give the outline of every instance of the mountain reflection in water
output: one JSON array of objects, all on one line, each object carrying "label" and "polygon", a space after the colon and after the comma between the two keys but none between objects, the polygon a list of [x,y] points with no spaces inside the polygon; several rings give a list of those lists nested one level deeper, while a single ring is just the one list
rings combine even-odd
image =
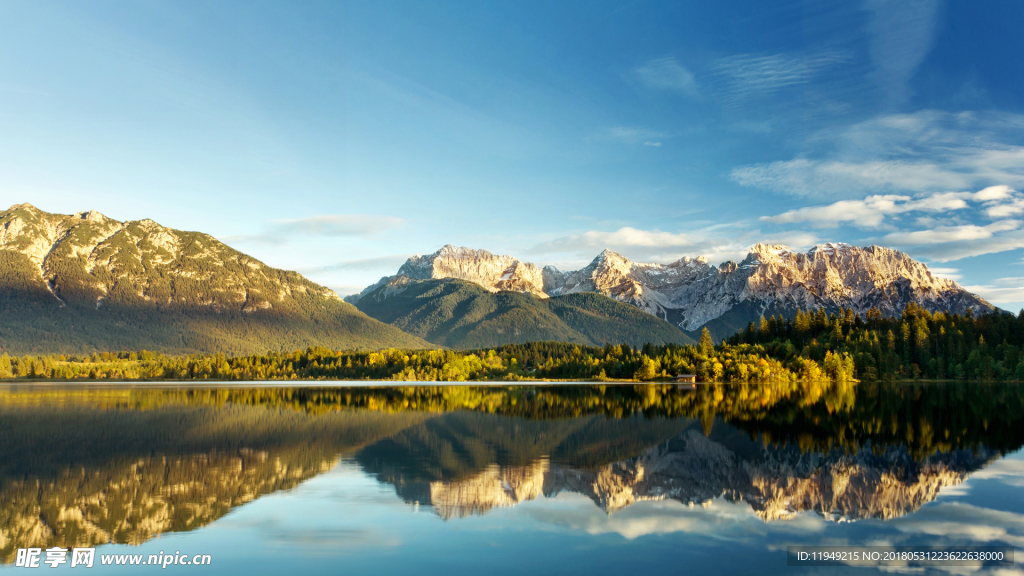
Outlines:
[{"label": "mountain reflection in water", "polygon": [[850,384],[806,386],[789,384],[709,386],[688,390],[669,385],[585,385],[486,387],[264,388],[8,387],[0,390],[0,559],[11,563],[18,548],[142,543],[162,533],[188,531],[212,523],[240,505],[299,484],[332,468],[339,457],[349,458],[409,504],[429,505],[442,519],[458,518],[565,492],[581,493],[609,514],[643,500],[671,499],[696,506],[718,497],[745,502],[765,521],[784,520],[809,510],[831,520],[869,518],[885,520],[912,513],[950,486],[1024,444],[1024,390],[1014,385],[946,384]]},{"label": "mountain reflection in water", "polygon": [[[436,513],[446,519],[484,513],[495,507],[507,507],[542,496],[551,497],[565,491],[585,495],[608,514],[639,501],[673,499],[689,505],[706,504],[718,497],[747,501],[759,517],[766,521],[789,519],[801,511],[812,510],[831,520],[868,518],[891,519],[914,511],[937,496],[941,488],[961,483],[970,474],[998,458],[1000,453],[983,448],[936,453],[916,462],[904,448],[892,446],[877,451],[865,449],[849,455],[839,450],[805,453],[792,446],[780,449],[755,443],[727,425],[718,425],[709,437],[693,427],[633,458],[590,469],[561,465],[543,457],[525,466],[490,466],[472,477],[453,481],[415,482],[393,473],[377,473],[378,480],[394,484],[399,495],[408,503],[431,505]],[[374,471],[379,460],[366,459],[366,452],[373,452],[377,446],[371,446],[356,457],[365,470]]]}]

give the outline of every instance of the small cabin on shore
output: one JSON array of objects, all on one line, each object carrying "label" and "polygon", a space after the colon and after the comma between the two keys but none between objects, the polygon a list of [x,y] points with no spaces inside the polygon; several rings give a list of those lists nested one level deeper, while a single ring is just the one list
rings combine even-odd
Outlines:
[{"label": "small cabin on shore", "polygon": [[696,374],[679,374],[672,378],[672,382],[677,383],[696,383]]}]

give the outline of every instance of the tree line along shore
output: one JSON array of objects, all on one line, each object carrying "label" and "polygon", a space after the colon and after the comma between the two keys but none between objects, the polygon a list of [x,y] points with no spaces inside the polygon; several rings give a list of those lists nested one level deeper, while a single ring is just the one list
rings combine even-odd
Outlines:
[{"label": "tree line along shore", "polygon": [[747,328],[716,345],[706,329],[697,345],[666,344],[589,346],[557,342],[534,342],[467,351],[386,349],[372,352],[351,352],[312,347],[297,351],[231,356],[223,354],[170,355],[147,351],[98,352],[76,355],[0,355],[0,378],[67,380],[294,380],[497,381],[531,380],[664,381],[678,374],[695,374],[698,381],[736,382],[818,380],[933,380],[1024,381],[1024,311],[1017,316],[999,311],[979,315],[934,313],[910,303],[899,317],[884,317],[874,309],[862,317],[849,310],[801,312],[790,318],[774,316],[749,324]]}]

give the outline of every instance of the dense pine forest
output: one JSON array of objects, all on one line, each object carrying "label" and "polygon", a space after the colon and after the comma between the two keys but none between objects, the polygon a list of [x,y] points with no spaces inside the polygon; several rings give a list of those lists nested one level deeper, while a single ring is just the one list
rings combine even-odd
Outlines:
[{"label": "dense pine forest", "polygon": [[733,346],[762,345],[768,355],[789,365],[797,358],[823,362],[830,354],[853,357],[856,377],[866,380],[893,379],[1024,380],[1024,310],[1016,316],[1000,311],[974,316],[930,312],[910,303],[900,317],[885,317],[876,310],[870,310],[863,319],[848,309],[828,316],[824,311],[799,313],[792,319],[771,317],[749,327],[727,340]]},{"label": "dense pine forest", "polygon": [[588,346],[554,342],[526,343],[472,351],[388,349],[374,352],[354,352],[312,348],[297,352],[239,356],[215,355],[173,356],[144,351],[84,355],[0,356],[0,378],[201,380],[330,379],[418,381],[524,380],[609,380],[658,381],[683,373],[696,375],[700,381],[892,380],[944,379],[981,381],[1024,380],[1024,316],[998,312],[978,316],[933,314],[911,304],[899,318],[886,318],[873,310],[863,318],[848,310],[829,315],[822,311],[797,314],[793,319],[770,317],[715,346],[706,330],[698,345]]}]

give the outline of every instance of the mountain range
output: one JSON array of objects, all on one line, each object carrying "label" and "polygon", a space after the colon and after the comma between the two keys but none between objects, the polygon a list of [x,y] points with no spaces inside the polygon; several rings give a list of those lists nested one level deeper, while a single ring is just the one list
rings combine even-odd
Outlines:
[{"label": "mountain range", "polygon": [[321,346],[337,349],[431,348],[436,346],[371,318],[344,302],[332,291],[293,272],[272,268],[202,233],[182,231],[164,227],[151,220],[117,221],[94,211],[65,215],[48,213],[28,204],[20,204],[0,213],[0,347],[5,353],[71,353],[108,350],[145,349],[177,353],[198,352],[253,353]]},{"label": "mountain range", "polygon": [[[597,293],[636,307],[675,326],[692,336],[706,326],[716,339],[727,337],[763,315],[794,315],[797,310],[825,309],[830,314],[844,308],[862,314],[873,308],[888,316],[900,314],[911,301],[928,310],[961,313],[994,310],[994,306],[948,279],[935,276],[924,264],[899,251],[879,246],[859,247],[828,242],[801,253],[782,245],[756,244],[741,263],[729,261],[714,267],[704,258],[684,258],[669,264],[636,263],[610,250],[603,251],[588,266],[576,271],[562,271],[552,266],[539,267],[510,256],[495,255],[486,251],[447,245],[432,254],[409,258],[394,276],[385,277],[356,295],[345,298],[373,316],[386,321],[379,303],[390,293],[397,293],[407,280],[458,279],[474,283],[491,293],[518,292],[549,300],[581,293]],[[378,302],[372,306],[360,305],[361,300],[372,295]]]},{"label": "mountain range", "polygon": [[581,270],[565,271],[483,251],[448,245],[431,254],[411,258],[395,273],[343,301],[332,291],[293,272],[276,269],[230,247],[207,234],[166,228],[151,220],[119,221],[91,211],[67,215],[49,213],[23,203],[0,213],[0,351],[14,354],[143,349],[175,353],[260,353],[320,346],[336,349],[429,348],[440,346],[468,349],[542,340],[595,344],[691,343],[704,326],[718,339],[726,338],[762,316],[822,308],[831,313],[845,307],[863,315],[872,307],[887,315],[898,315],[910,301],[932,311],[981,312],[995,307],[901,252],[878,246],[860,248],[842,244],[822,244],[803,254],[779,245],[756,244],[744,260],[713,266],[704,258],[684,258],[669,264],[637,263],[607,249]]}]

